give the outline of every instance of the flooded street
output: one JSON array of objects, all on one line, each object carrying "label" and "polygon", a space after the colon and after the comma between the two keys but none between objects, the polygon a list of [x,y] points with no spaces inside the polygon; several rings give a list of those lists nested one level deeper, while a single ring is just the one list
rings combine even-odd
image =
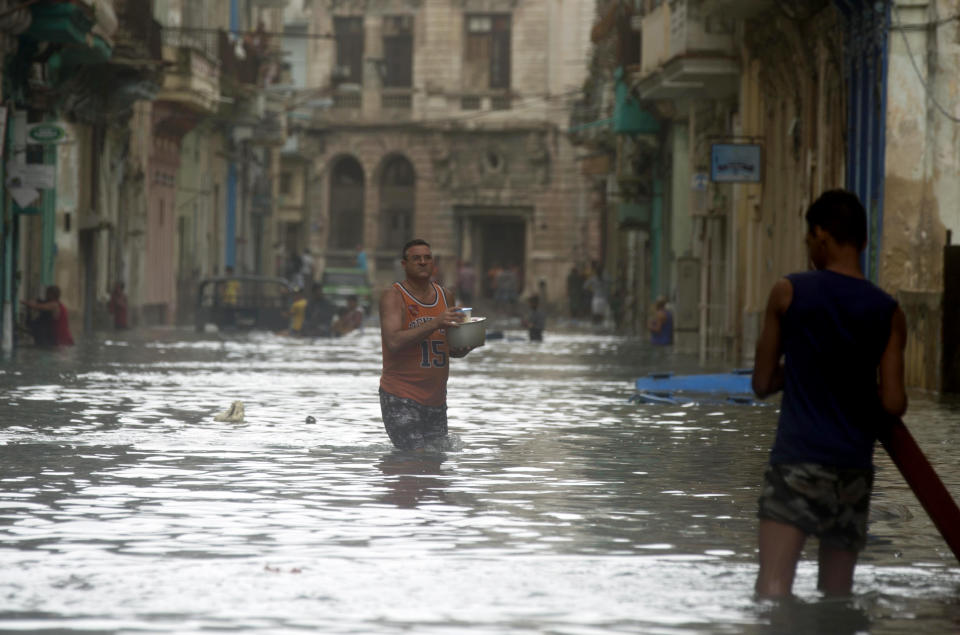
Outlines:
[{"label": "flooded street", "polygon": [[[528,343],[518,330],[453,363],[448,395],[450,428],[457,446],[444,454],[395,453],[382,428],[377,391],[381,356],[378,330],[368,327],[363,335],[335,341],[295,341],[268,334],[230,337],[173,330],[89,343],[55,353],[24,349],[1,367],[0,454],[0,630],[113,632],[550,633],[947,633],[960,631],[960,567],[881,449],[867,551],[862,556],[851,601],[822,601],[815,590],[816,541],[812,541],[798,570],[797,601],[778,605],[754,602],[756,499],[776,420],[776,408],[733,405],[675,406],[629,404],[633,379],[654,370],[694,370],[690,363],[631,340],[605,335],[548,333],[543,344]],[[960,489],[960,405],[914,396],[906,421],[956,499]],[[213,421],[235,399],[245,404],[245,423]]]}]

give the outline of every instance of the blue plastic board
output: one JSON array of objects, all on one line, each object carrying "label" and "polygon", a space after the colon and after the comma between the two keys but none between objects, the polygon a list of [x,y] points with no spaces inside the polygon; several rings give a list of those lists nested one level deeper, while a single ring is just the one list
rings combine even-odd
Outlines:
[{"label": "blue plastic board", "polygon": [[690,375],[654,374],[636,379],[636,390],[642,391],[662,393],[677,391],[696,393],[733,395],[752,394],[751,379],[752,370],[744,370],[727,373]]}]

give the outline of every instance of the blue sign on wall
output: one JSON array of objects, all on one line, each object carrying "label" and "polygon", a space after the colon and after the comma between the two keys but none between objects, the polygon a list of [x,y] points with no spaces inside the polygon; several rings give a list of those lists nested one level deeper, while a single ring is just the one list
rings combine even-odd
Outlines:
[{"label": "blue sign on wall", "polygon": [[711,181],[733,183],[737,182],[758,183],[762,181],[762,147],[758,144],[713,144],[711,148]]}]

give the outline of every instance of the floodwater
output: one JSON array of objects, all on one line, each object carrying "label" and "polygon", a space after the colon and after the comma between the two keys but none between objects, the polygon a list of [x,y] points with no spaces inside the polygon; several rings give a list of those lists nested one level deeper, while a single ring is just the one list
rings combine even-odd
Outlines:
[{"label": "floodwater", "polygon": [[[734,405],[637,405],[628,402],[634,377],[657,369],[690,370],[690,362],[627,339],[604,335],[548,332],[542,344],[528,343],[519,330],[454,362],[449,388],[449,416],[456,447],[442,454],[394,453],[381,427],[377,390],[380,360],[378,332],[368,327],[365,333],[335,341],[293,341],[270,334],[223,336],[169,330],[98,340],[56,353],[23,349],[0,367],[0,630],[30,632],[481,633],[947,633],[960,631],[960,568],[890,462],[880,451],[869,538],[851,600],[824,600],[815,592],[815,540],[799,566],[795,601],[775,603],[754,601],[756,498],[777,408]],[[956,497],[960,495],[960,405],[915,395],[906,421]],[[215,422],[213,417],[238,399],[246,405],[244,423]]]}]

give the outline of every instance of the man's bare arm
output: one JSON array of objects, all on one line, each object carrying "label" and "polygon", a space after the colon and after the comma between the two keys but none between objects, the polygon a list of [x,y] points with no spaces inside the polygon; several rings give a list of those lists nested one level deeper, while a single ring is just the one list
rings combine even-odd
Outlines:
[{"label": "man's bare arm", "polygon": [[[459,348],[449,347],[449,354],[451,358],[461,358],[466,356],[475,347]],[[444,287],[443,290],[445,297],[450,306],[456,311],[460,308],[456,302],[456,296],[454,291]],[[463,314],[458,312],[458,322],[463,322]]]},{"label": "man's bare arm", "polygon": [[21,300],[22,303],[32,309],[37,310],[47,311],[51,312],[54,319],[59,318],[59,303],[54,301],[45,301]]},{"label": "man's bare arm", "polygon": [[879,396],[884,410],[896,417],[903,415],[907,408],[907,397],[905,389],[904,372],[904,352],[906,341],[906,317],[899,305],[892,316],[890,336],[879,365]]},{"label": "man's bare arm", "polygon": [[762,398],[781,390],[784,384],[783,366],[780,360],[782,355],[781,328],[781,319],[792,301],[792,284],[784,278],[775,283],[771,290],[766,309],[762,331],[757,345],[752,382],[752,387],[757,396]]},{"label": "man's bare arm", "polygon": [[380,316],[382,341],[388,350],[396,352],[424,340],[437,329],[450,326],[461,321],[455,309],[449,308],[442,314],[436,318],[410,329],[405,329],[403,324],[404,302],[401,293],[395,288],[391,287],[382,293],[380,301]]}]

